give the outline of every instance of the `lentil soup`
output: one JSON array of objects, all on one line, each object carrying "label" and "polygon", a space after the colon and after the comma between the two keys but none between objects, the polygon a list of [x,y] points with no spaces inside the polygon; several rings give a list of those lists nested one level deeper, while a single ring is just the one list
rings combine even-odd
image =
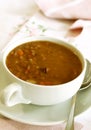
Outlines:
[{"label": "lentil soup", "polygon": [[48,41],[31,41],[33,42],[28,42],[18,46],[11,51],[8,55],[6,60],[6,64],[8,68],[14,75],[23,80],[29,82],[36,84],[47,85],[56,85],[65,83],[70,81],[74,79],[81,73],[82,69],[82,65],[80,60],[76,54],[73,51],[66,47],[62,45],[56,44],[52,42]]}]

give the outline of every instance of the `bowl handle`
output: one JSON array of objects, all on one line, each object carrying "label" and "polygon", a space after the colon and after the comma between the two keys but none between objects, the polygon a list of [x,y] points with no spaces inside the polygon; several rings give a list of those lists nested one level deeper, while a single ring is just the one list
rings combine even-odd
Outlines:
[{"label": "bowl handle", "polygon": [[24,96],[22,91],[23,87],[24,86],[22,86],[17,83],[13,83],[9,85],[2,90],[1,90],[0,94],[0,98],[1,102],[7,106],[14,106],[14,105],[22,103],[27,104],[31,103],[30,99],[29,99],[25,97]]}]

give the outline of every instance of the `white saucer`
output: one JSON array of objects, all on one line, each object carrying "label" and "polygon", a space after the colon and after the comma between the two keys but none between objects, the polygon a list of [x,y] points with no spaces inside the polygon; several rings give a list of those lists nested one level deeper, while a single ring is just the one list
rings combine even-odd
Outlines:
[{"label": "white saucer", "polygon": [[[0,114],[9,118],[23,123],[35,125],[51,125],[58,124],[63,121],[65,121],[67,119],[70,108],[71,103],[71,99],[68,100],[62,103],[56,105],[50,106],[44,106],[30,105],[32,104],[28,105],[20,104],[12,107],[8,107],[0,103]],[[79,115],[80,114],[86,110],[91,106],[91,87],[89,87],[89,88],[85,90],[79,91],[77,99],[76,107],[76,111],[75,115]],[[4,87],[10,82],[11,82],[9,78],[6,74],[5,71],[2,66],[0,62],[0,90]]]}]

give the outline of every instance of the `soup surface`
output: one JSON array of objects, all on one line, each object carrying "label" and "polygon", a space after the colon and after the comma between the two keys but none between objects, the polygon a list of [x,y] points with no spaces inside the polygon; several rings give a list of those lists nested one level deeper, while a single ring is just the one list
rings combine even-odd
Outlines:
[{"label": "soup surface", "polygon": [[62,84],[70,81],[77,77],[80,74],[82,70],[82,65],[80,60],[79,59],[72,51],[65,47],[61,45],[57,44],[53,44],[52,42],[46,41],[35,41],[26,43],[20,45],[12,50],[8,55],[6,59],[6,64],[9,70],[16,76],[25,81],[30,82],[35,84],[48,85],[53,85]]}]

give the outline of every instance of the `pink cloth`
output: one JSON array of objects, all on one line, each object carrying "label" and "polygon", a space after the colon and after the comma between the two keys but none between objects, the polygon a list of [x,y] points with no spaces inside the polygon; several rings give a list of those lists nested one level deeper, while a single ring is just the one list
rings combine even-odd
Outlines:
[{"label": "pink cloth", "polygon": [[43,12],[46,16],[53,18],[60,18],[73,19],[77,19],[81,18],[86,19],[91,19],[91,0],[35,0],[39,7]]},{"label": "pink cloth", "polygon": [[89,45],[91,41],[91,0],[35,0],[35,1],[40,9],[43,13],[46,16],[50,18],[61,20],[65,19],[66,20],[70,20],[70,21],[74,19],[75,20],[73,24],[69,27],[69,31],[73,31],[73,33],[75,29],[75,33],[77,32],[78,34],[78,29],[80,29],[80,31],[79,35],[71,39],[72,38],[68,36],[68,41],[72,43],[77,44],[77,46],[82,52],[87,59],[87,57],[91,60],[90,48]]}]

